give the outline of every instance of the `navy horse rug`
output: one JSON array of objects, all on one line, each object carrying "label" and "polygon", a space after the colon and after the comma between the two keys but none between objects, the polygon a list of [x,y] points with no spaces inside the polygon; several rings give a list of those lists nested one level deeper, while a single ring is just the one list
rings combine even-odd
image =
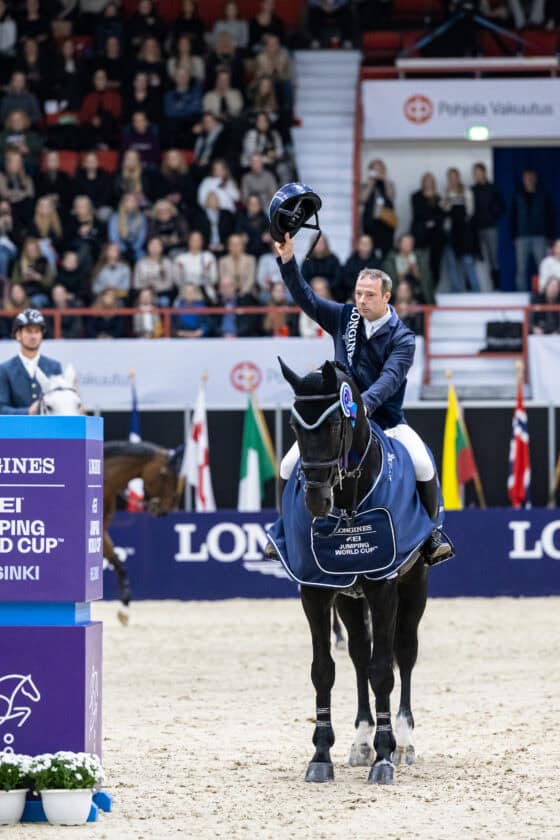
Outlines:
[{"label": "navy horse rug", "polygon": [[[353,516],[335,510],[326,517],[312,517],[305,504],[304,479],[298,464],[294,469],[284,491],[282,503],[283,516],[271,526],[268,535],[289,575],[298,583],[339,589],[353,587],[360,575],[372,580],[390,579],[407,570],[434,527],[417,494],[414,468],[408,452],[400,442],[386,436],[377,424],[370,421],[373,436],[381,450],[381,468],[370,490],[357,507]],[[444,517],[441,504],[439,525]]]}]

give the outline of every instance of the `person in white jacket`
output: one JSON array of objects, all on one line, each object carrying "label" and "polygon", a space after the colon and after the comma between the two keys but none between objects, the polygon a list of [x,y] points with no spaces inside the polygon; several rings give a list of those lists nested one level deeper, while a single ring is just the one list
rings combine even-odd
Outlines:
[{"label": "person in white jacket", "polygon": [[551,277],[560,277],[560,239],[558,239],[553,243],[551,254],[545,257],[541,262],[539,266],[539,292],[543,293],[547,283]]}]

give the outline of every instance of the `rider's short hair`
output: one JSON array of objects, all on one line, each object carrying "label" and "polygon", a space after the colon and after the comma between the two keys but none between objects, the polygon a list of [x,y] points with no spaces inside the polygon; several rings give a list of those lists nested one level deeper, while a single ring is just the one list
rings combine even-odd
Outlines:
[{"label": "rider's short hair", "polygon": [[385,272],[379,269],[365,268],[359,272],[356,283],[361,279],[381,280],[381,289],[383,294],[392,292],[392,281],[389,275]]}]

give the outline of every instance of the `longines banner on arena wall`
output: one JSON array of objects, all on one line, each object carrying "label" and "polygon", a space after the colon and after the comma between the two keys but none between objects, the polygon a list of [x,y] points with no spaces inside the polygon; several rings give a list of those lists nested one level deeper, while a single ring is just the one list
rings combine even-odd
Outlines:
[{"label": "longines banner on arena wall", "polygon": [[413,80],[363,81],[362,87],[363,115],[363,139],[425,140],[438,139],[467,139],[467,133],[472,127],[481,126],[488,128],[490,140],[538,137],[558,137],[560,118],[560,86],[557,79],[518,79],[442,80]]},{"label": "longines banner on arena wall", "polygon": [[[167,598],[189,600],[209,600],[244,597],[297,597],[297,587],[280,564],[264,558],[265,529],[275,518],[274,510],[245,515],[233,510],[212,514],[178,513],[156,519],[145,514],[119,513],[110,529],[115,543],[125,553],[134,599]],[[523,510],[494,509],[485,511],[471,510],[448,513],[445,527],[456,544],[457,558],[433,568],[430,575],[430,591],[433,596],[448,597],[544,596],[560,594],[560,511],[541,509]],[[107,569],[104,581],[105,598],[117,598],[114,574]]]}]

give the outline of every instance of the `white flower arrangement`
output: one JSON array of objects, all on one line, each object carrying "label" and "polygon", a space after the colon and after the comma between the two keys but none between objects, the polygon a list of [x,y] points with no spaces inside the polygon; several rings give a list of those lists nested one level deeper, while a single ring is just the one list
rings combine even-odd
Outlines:
[{"label": "white flower arrangement", "polygon": [[48,753],[36,756],[30,762],[29,774],[37,791],[49,789],[93,789],[102,783],[103,773],[99,758],[95,754],[76,752],[60,751],[53,754]]},{"label": "white flower arrangement", "polygon": [[0,752],[0,791],[6,791],[30,787],[30,771],[32,758],[28,755],[18,754],[6,750]]}]

